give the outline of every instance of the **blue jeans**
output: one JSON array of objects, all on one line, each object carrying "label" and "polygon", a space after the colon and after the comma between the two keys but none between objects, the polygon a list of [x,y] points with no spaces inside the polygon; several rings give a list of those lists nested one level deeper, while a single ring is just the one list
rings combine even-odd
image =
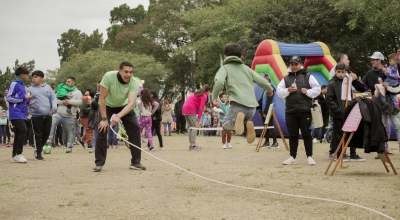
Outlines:
[{"label": "blue jeans", "polygon": [[67,133],[68,139],[67,146],[68,148],[72,148],[73,147],[74,139],[74,131],[75,123],[76,119],[72,117],[65,117],[61,115],[58,113],[57,113],[53,115],[52,121],[52,125],[49,137],[47,142],[52,142],[55,131],[57,126],[61,124],[62,124],[64,131],[68,132]]},{"label": "blue jeans", "polygon": [[[108,145],[118,145],[117,135],[110,129],[108,129]],[[112,128],[118,135],[119,129],[119,124],[117,124],[113,126]]]},{"label": "blue jeans", "polygon": [[171,127],[171,123],[163,123],[164,129],[164,134],[168,133],[167,132],[167,126],[168,128],[169,134],[171,134],[171,130],[172,132]]},{"label": "blue jeans", "polygon": [[224,118],[223,122],[223,126],[224,130],[234,130],[235,126],[235,122],[237,114],[240,112],[244,113],[245,117],[244,120],[244,124],[254,116],[256,109],[255,107],[248,107],[235,102],[233,102],[230,106]]},{"label": "blue jeans", "polygon": [[398,115],[386,114],[382,114],[382,120],[385,127],[386,128],[387,128],[388,118],[387,118],[389,115],[389,118],[396,132],[396,135],[399,146],[400,146],[400,120]]}]

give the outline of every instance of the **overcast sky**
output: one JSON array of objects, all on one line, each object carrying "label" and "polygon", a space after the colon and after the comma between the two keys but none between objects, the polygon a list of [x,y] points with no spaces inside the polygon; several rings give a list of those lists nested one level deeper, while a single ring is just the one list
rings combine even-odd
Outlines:
[{"label": "overcast sky", "polygon": [[61,38],[61,34],[71,29],[77,29],[89,35],[97,28],[103,35],[103,40],[107,39],[106,29],[110,26],[109,20],[110,16],[110,12],[113,8],[125,3],[134,8],[141,4],[148,10],[149,0],[65,0],[61,1],[49,0],[17,0],[9,1],[1,0],[0,9],[0,69],[4,72],[8,65],[12,70],[16,58],[22,63],[34,59],[36,63],[35,69],[45,72],[49,69],[59,68],[59,62],[60,58],[57,51],[57,39]]}]

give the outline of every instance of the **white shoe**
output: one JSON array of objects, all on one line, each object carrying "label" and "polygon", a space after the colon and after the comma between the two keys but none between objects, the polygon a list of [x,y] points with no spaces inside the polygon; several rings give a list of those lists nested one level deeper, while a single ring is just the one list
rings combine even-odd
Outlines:
[{"label": "white shoe", "polygon": [[230,142],[229,144],[228,142],[227,147],[230,149],[233,147]]},{"label": "white shoe", "polygon": [[291,155],[291,157],[283,162],[283,165],[289,165],[296,164],[296,159],[294,159]]},{"label": "white shoe", "polygon": [[308,158],[307,156],[307,161],[308,165],[315,165],[316,163],[310,155]]},{"label": "white shoe", "polygon": [[318,142],[316,138],[315,137],[312,141],[314,142],[312,143],[317,143]]},{"label": "white shoe", "polygon": [[225,149],[227,148],[227,145],[225,144],[224,143],[222,148]]},{"label": "white shoe", "polygon": [[12,156],[11,162],[16,163],[27,163],[27,161],[25,157],[21,154],[17,155],[13,157]]}]

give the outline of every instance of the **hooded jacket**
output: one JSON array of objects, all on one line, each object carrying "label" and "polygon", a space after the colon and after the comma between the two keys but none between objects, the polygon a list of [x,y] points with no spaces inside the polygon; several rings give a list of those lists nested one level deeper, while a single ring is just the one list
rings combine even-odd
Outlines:
[{"label": "hooded jacket", "polygon": [[229,56],[224,59],[222,67],[218,71],[215,76],[214,81],[215,82],[212,94],[213,96],[213,100],[217,100],[220,92],[225,86],[228,97],[229,102],[236,102],[242,105],[249,107],[257,107],[258,103],[255,97],[254,87],[254,83],[258,84],[262,88],[271,93],[272,89],[271,84],[265,79],[257,73],[244,64],[240,58],[236,56]]},{"label": "hooded jacket", "polygon": [[57,100],[55,96],[54,92],[51,87],[44,82],[43,82],[41,86],[38,86],[32,83],[31,88],[30,86],[27,90],[28,93],[29,91],[32,95],[32,99],[30,99],[36,102],[30,106],[29,105],[29,109],[32,115],[32,117],[47,116],[51,116],[51,110],[57,110]]},{"label": "hooded jacket", "polygon": [[22,80],[18,78],[12,82],[9,87],[6,99],[9,103],[9,119],[12,120],[26,120],[27,118],[28,105],[30,101],[29,100],[25,100],[26,91],[25,86],[22,81]]},{"label": "hooded jacket", "polygon": [[82,105],[82,99],[83,95],[82,95],[81,91],[76,88],[74,91],[68,93],[67,95],[69,100],[68,101],[71,106],[71,110],[72,114],[67,113],[67,106],[62,104],[63,102],[63,100],[61,100],[57,99],[58,109],[57,107],[57,112],[62,115],[62,116],[67,117],[75,118],[78,111],[78,107]]}]

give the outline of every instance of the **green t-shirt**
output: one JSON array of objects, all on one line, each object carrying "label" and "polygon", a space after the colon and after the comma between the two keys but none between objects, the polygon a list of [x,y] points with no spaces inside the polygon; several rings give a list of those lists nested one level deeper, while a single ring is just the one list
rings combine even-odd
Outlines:
[{"label": "green t-shirt", "polygon": [[133,93],[137,94],[138,92],[139,86],[139,82],[133,77],[131,78],[129,82],[125,84],[121,84],[118,79],[117,75],[119,71],[110,71],[105,74],[102,79],[100,85],[107,89],[108,89],[108,95],[106,98],[106,106],[113,107],[122,107],[128,104],[128,95]]},{"label": "green t-shirt", "polygon": [[138,103],[138,102],[140,99],[141,98],[137,97],[135,103],[135,105],[133,109],[136,115],[136,116],[140,116],[139,112]]}]

